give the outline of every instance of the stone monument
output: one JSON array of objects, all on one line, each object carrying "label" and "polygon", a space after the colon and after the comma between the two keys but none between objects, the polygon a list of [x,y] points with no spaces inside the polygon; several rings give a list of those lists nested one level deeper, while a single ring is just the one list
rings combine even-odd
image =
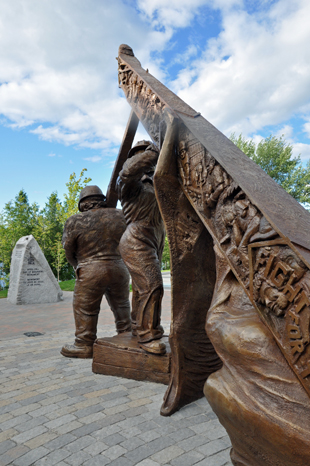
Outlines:
[{"label": "stone monument", "polygon": [[10,283],[8,293],[8,300],[13,304],[36,304],[57,302],[63,300],[63,293],[43,253],[34,237],[31,235],[19,238],[13,251],[12,256],[10,272]]},{"label": "stone monument", "polygon": [[310,228],[310,215],[307,211],[217,129],[144,69],[129,46],[121,45],[119,51],[119,84],[133,110],[127,129],[135,126],[137,117],[160,152],[154,179],[155,191],[169,240],[172,269],[172,321],[170,337],[172,365],[170,381],[160,413],[169,416],[186,404],[202,396],[204,392],[214,411],[230,436],[233,446],[231,457],[235,466],[305,466],[310,464]]}]

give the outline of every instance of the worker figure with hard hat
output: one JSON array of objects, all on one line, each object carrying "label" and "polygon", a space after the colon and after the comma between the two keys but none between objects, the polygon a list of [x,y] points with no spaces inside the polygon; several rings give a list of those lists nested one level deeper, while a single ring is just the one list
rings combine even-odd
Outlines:
[{"label": "worker figure with hard hat", "polygon": [[129,291],[129,274],[119,252],[119,242],[126,228],[126,221],[121,210],[106,207],[106,199],[99,187],[95,186],[88,186],[81,190],[78,207],[80,212],[70,217],[65,223],[62,241],[68,262],[74,267],[76,274],[76,280],[73,299],[73,307],[76,331],[74,344],[62,346],[61,354],[68,357],[91,358],[93,354],[93,345],[96,338],[98,317],[102,298],[104,294],[115,317],[116,329],[118,333],[127,332],[131,330]]},{"label": "worker figure with hard hat", "polygon": [[167,351],[164,342],[160,340],[163,335],[163,329],[160,324],[161,316],[161,305],[163,294],[163,284],[161,272],[161,259],[164,246],[165,232],[163,223],[155,195],[153,180],[154,173],[159,154],[157,148],[148,141],[139,141],[130,151],[117,180],[118,195],[127,224],[127,228],[120,241],[120,249],[121,255],[132,277],[132,286],[133,292],[131,321],[132,319],[132,333],[138,337],[139,346],[149,353],[163,354]]}]

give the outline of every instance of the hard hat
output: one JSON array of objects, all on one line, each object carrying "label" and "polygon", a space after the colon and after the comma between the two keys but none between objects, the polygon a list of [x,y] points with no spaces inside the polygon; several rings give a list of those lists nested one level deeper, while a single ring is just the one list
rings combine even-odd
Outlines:
[{"label": "hard hat", "polygon": [[135,153],[139,151],[144,150],[153,143],[150,142],[150,141],[143,140],[138,142],[129,150],[127,158],[128,158],[132,157]]},{"label": "hard hat", "polygon": [[86,186],[86,187],[82,189],[80,193],[78,207],[80,211],[80,202],[86,198],[93,196],[98,196],[102,197],[102,200],[106,200],[106,198],[99,187],[95,185],[89,185],[91,186]]}]

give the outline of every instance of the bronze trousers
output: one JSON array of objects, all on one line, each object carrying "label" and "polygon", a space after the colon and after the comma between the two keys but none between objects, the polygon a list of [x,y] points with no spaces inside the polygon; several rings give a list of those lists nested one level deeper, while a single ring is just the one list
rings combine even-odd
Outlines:
[{"label": "bronze trousers", "polygon": [[108,260],[100,260],[78,266],[76,272],[76,281],[73,300],[73,307],[76,330],[75,336],[76,336],[75,344],[79,346],[90,346],[94,343],[97,333],[97,325],[101,302],[104,294],[114,315],[117,333],[120,333],[131,330],[130,306],[129,297],[129,274],[124,262],[120,259],[110,259]]},{"label": "bronze trousers", "polygon": [[120,243],[120,251],[123,259],[132,277],[132,287],[133,291],[132,302],[132,315],[131,313],[133,335],[137,334],[139,342],[144,343],[161,338],[163,334],[163,329],[160,324],[161,318],[161,305],[163,294],[163,284],[160,265],[160,257],[161,255],[156,246],[156,237],[152,234],[153,230],[149,228],[135,227],[135,225],[130,225],[122,236]]}]

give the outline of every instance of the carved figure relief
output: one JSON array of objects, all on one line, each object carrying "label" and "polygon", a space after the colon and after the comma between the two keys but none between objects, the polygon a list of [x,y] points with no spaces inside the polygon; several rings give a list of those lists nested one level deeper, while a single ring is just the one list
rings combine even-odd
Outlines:
[{"label": "carved figure relief", "polygon": [[251,285],[251,294],[257,303],[262,315],[274,329],[275,337],[286,350],[291,363],[304,382],[310,387],[310,350],[309,346],[310,340],[310,302],[309,298],[310,282],[310,273],[307,267],[303,262],[288,246],[281,244],[273,244],[278,241],[271,241],[269,245],[267,240],[266,245],[261,247],[261,243],[252,243],[251,248],[251,256],[253,271],[253,279]]},{"label": "carved figure relief", "polygon": [[195,219],[194,216],[190,216],[188,212],[180,211],[182,212],[177,212],[175,219],[175,226],[177,242],[177,246],[179,250],[179,259],[182,260],[183,256],[187,253],[192,252],[194,247],[201,232],[203,228],[203,226],[199,220],[199,218]]},{"label": "carved figure relief", "polygon": [[[281,242],[281,238],[244,192],[206,150],[186,129],[181,127],[179,132],[178,155],[178,175],[184,191],[199,212],[230,261],[239,279],[250,293],[251,297],[258,307],[264,320],[268,320],[268,326],[272,328],[276,338],[281,347],[290,354],[289,358],[305,385],[305,378],[310,392],[310,354],[307,350],[310,340],[310,303],[304,288],[309,290],[308,268],[288,246],[268,246],[271,239],[272,244]],[[255,248],[256,243],[261,247]],[[292,288],[295,283],[297,288]],[[303,285],[298,284],[302,280]]]},{"label": "carved figure relief", "polygon": [[[199,396],[199,388],[195,391],[188,382],[192,371],[184,362],[189,360],[199,374],[197,337],[186,340],[188,329],[194,329],[197,335],[202,319],[207,318],[207,337],[223,363],[223,368],[212,373],[205,385],[205,394],[231,438],[233,446],[232,460],[235,465],[254,466],[274,465],[303,466],[309,463],[309,453],[310,335],[310,243],[307,236],[310,228],[309,216],[301,207],[258,167],[243,154],[212,125],[172,93],[141,67],[130,48],[129,54],[121,45],[119,61],[120,82],[128,101],[160,150],[163,146],[159,160],[157,192],[173,251],[172,271],[173,285],[172,314],[175,319],[170,337],[173,359],[172,379],[168,388],[162,410],[165,416]],[[213,260],[209,249],[204,246],[213,242],[217,256],[216,283],[209,279],[210,293],[214,292],[211,306],[202,312],[202,303],[208,302],[199,283],[207,284]],[[191,218],[186,218],[178,202],[180,189],[206,229],[199,232]],[[184,264],[191,272],[190,260],[197,260],[199,274],[189,273],[190,285],[184,287]],[[205,261],[198,261],[197,249],[206,252]],[[196,301],[194,308],[188,295],[193,289]],[[196,347],[191,357],[191,345]],[[198,324],[196,309],[201,319]]]},{"label": "carved figure relief", "polygon": [[127,100],[133,104],[137,115],[145,128],[153,140],[153,141],[159,148],[160,142],[160,130],[159,132],[160,123],[163,119],[162,115],[165,107],[166,106],[147,84],[118,57],[119,71],[118,76],[119,80],[119,84],[125,92]]},{"label": "carved figure relief", "polygon": [[[304,466],[309,464],[310,399],[286,362],[275,341],[259,316],[243,288],[231,271],[220,249],[215,247],[217,258],[217,279],[216,292],[207,319],[207,331],[213,344],[223,363],[223,368],[211,375],[205,385],[205,394],[214,411],[228,432],[232,442],[231,459],[234,466]],[[255,265],[264,273],[270,257],[276,250],[286,268],[290,262],[296,271],[295,260],[286,246],[278,245],[256,248]],[[285,325],[285,318],[274,314],[279,309],[283,314],[281,295],[278,291],[278,285],[272,282],[271,275],[275,269],[271,268],[268,273],[266,293],[260,289],[258,293],[262,292],[263,310],[266,303],[270,306],[268,311],[274,320],[278,320]],[[279,269],[273,280],[279,283],[277,277],[283,273]],[[303,268],[300,263],[297,267],[302,275]]]},{"label": "carved figure relief", "polygon": [[[310,356],[307,352],[309,336],[310,311],[306,305],[296,314],[295,310],[298,301],[303,302],[300,293],[289,301],[289,291],[284,292],[285,286],[291,287],[297,282],[297,278],[286,278],[283,285],[276,287],[274,282],[281,274],[286,277],[290,276],[287,262],[282,260],[279,266],[276,258],[281,253],[270,252],[269,248],[283,248],[284,246],[270,246],[270,241],[281,244],[281,238],[268,221],[240,187],[199,141],[193,135],[184,124],[180,124],[176,144],[178,177],[182,188],[203,222],[228,258],[233,271],[244,286],[263,318],[269,326],[283,351],[290,350],[288,358],[291,364],[300,364],[295,368],[300,379],[302,374],[310,372]],[[160,127],[164,119],[163,114],[166,105],[138,75],[119,58],[119,81],[129,102],[133,105],[138,116],[158,147],[161,143]],[[187,220],[180,215],[176,227],[176,234],[182,249],[181,255],[190,249],[191,238],[185,225]],[[263,273],[263,261],[268,261],[270,257],[274,257],[270,267],[273,279],[264,276],[268,266],[266,265]],[[291,255],[295,254],[297,260],[301,261],[290,248],[286,246]],[[310,376],[309,378],[308,389],[310,394]],[[304,275],[308,268],[304,265]]]}]

